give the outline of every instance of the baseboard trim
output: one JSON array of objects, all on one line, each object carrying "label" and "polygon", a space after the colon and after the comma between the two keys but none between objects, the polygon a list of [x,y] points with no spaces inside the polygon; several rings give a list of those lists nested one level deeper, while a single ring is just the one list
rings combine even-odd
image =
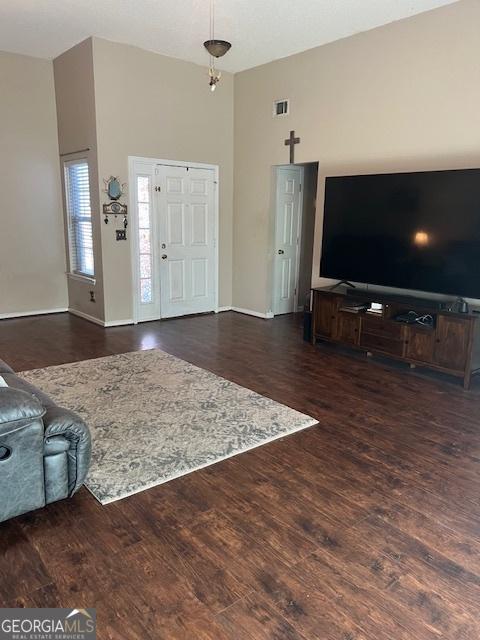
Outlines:
[{"label": "baseboard trim", "polygon": [[86,320],[103,327],[104,325],[104,321],[100,320],[100,319],[88,314],[78,310],[69,307],[68,312],[71,313],[71,314]]},{"label": "baseboard trim", "polygon": [[232,311],[232,307],[230,306],[225,306],[221,307],[218,307],[218,310],[217,308],[216,313],[220,313],[230,311]]},{"label": "baseboard trim", "polygon": [[231,310],[235,312],[260,318],[265,319],[269,319],[273,318],[273,313],[271,312],[263,313],[248,309],[241,308],[237,307],[231,307]]},{"label": "baseboard trim", "polygon": [[133,319],[129,319],[116,321],[104,321],[100,319],[75,309],[69,307],[68,312],[74,315],[91,322],[103,327],[106,328],[118,326],[122,326],[134,324]]},{"label": "baseboard trim", "polygon": [[111,321],[104,321],[103,326],[107,328],[110,327],[133,325],[134,323],[133,319],[125,319],[127,320]]},{"label": "baseboard trim", "polygon": [[25,312],[1,313],[0,315],[0,319],[10,319],[40,315],[55,314],[60,313],[64,313],[68,311],[68,308],[57,308],[55,309],[37,310]]}]

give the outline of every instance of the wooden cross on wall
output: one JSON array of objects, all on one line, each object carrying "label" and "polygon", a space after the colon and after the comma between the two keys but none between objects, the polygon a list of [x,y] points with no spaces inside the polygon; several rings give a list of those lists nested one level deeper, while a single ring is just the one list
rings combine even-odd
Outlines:
[{"label": "wooden cross on wall", "polygon": [[301,141],[299,137],[295,137],[295,133],[292,129],[292,131],[290,131],[290,137],[284,141],[285,146],[289,146],[290,148],[290,161],[289,159],[290,164],[294,164],[294,157],[295,145],[300,143],[300,141]]}]

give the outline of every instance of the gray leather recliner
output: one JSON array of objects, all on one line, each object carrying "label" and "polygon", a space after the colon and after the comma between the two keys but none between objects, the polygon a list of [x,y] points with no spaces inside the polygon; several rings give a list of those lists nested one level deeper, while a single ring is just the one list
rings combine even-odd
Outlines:
[{"label": "gray leather recliner", "polygon": [[82,485],[89,467],[91,452],[91,441],[89,429],[80,417],[71,411],[58,407],[48,396],[29,383],[17,377],[10,367],[0,360],[0,374],[8,386],[0,386],[0,522],[21,514],[44,506],[49,503],[72,496]]}]

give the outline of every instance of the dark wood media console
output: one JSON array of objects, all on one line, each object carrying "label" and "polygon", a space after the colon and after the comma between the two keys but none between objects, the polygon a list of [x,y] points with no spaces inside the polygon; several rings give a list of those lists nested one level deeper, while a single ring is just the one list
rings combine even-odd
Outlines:
[{"label": "dark wood media console", "polygon": [[[471,376],[480,370],[480,315],[473,312],[457,313],[445,310],[435,301],[370,292],[343,289],[333,290],[319,288],[313,289],[312,330],[312,340],[314,344],[319,340],[327,340],[360,349],[370,354],[389,356],[415,366],[428,367],[463,379],[464,388],[469,389]],[[412,310],[419,315],[432,315],[433,326],[397,322],[394,317]],[[356,313],[346,311],[341,308],[356,302],[375,303],[384,307],[376,313],[369,310]]]}]

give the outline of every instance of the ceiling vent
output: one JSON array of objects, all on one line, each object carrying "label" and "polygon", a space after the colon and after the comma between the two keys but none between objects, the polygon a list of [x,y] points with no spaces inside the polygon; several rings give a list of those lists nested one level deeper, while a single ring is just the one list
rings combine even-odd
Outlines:
[{"label": "ceiling vent", "polygon": [[274,101],[273,108],[273,117],[287,116],[289,113],[289,99],[282,99]]}]

